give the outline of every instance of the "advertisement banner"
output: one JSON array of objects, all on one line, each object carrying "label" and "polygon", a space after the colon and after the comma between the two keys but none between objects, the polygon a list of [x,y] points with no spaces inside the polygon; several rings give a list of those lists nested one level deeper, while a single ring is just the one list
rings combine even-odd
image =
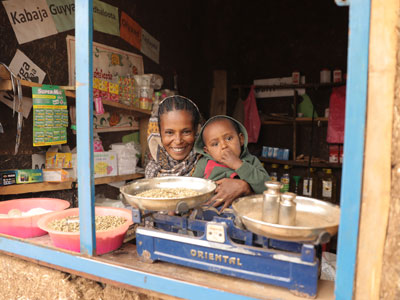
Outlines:
[{"label": "advertisement banner", "polygon": [[65,92],[57,86],[44,85],[41,87],[32,87],[33,111],[33,146],[43,146],[67,143],[67,136],[66,129],[69,125],[68,120],[68,112]]},{"label": "advertisement banner", "polygon": [[160,43],[146,31],[142,28],[141,48],[141,52],[157,63],[159,63]]},{"label": "advertisement banner", "polygon": [[21,44],[52,35],[57,34],[57,30],[47,4],[45,0],[19,0],[17,1],[2,1],[4,7],[16,36],[18,43]]},{"label": "advertisement banner", "polygon": [[124,12],[122,10],[121,15],[120,35],[122,39],[123,39],[133,46],[139,50],[141,50],[141,37],[142,33],[141,31],[142,29],[140,25]]},{"label": "advertisement banner", "polygon": [[74,0],[46,0],[51,14],[58,32],[62,32],[76,28],[75,27],[75,7]]},{"label": "advertisement banner", "polygon": [[119,27],[118,8],[98,0],[93,0],[93,18],[94,30],[114,35],[120,36]]},{"label": "advertisement banner", "polygon": [[[93,77],[111,81],[117,77],[138,74],[140,75],[144,73],[143,60],[143,56],[98,43],[93,42]],[[75,38],[72,36],[67,36],[66,40],[67,42],[68,61],[69,81],[69,85],[75,86]]]}]

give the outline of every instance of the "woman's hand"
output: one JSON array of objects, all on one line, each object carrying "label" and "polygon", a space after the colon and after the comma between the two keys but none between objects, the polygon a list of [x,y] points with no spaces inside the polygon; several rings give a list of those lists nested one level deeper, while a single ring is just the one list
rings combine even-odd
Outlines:
[{"label": "woman's hand", "polygon": [[220,211],[221,212],[227,207],[229,207],[234,200],[242,196],[251,194],[252,191],[249,185],[246,181],[239,179],[224,178],[216,181],[217,185],[215,192],[216,193],[206,204],[214,206],[212,207],[217,207],[223,204],[223,206]]}]

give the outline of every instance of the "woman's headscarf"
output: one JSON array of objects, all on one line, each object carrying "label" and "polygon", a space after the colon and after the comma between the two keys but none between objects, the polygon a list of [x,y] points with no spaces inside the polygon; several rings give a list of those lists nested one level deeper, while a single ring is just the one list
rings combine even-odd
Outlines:
[{"label": "woman's headscarf", "polygon": [[[145,170],[145,178],[151,178],[161,176],[190,176],[194,169],[196,163],[199,157],[195,152],[193,148],[185,159],[178,161],[172,158],[168,153],[162,144],[161,137],[159,130],[159,107],[163,102],[175,97],[180,100],[184,100],[193,105],[200,120],[200,113],[195,103],[186,97],[176,95],[168,97],[162,100],[158,106],[153,108],[152,114],[149,120],[148,129],[148,154],[146,157],[147,162]],[[174,106],[174,110],[180,110],[180,108],[178,109]],[[198,131],[196,127],[196,135],[197,136]]]}]

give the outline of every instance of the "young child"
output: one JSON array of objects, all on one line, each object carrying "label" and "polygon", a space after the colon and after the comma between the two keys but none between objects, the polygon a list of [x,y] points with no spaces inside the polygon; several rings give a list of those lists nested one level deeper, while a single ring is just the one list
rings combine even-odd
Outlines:
[{"label": "young child", "polygon": [[192,176],[207,178],[216,181],[223,178],[238,178],[247,182],[256,194],[262,193],[266,189],[264,182],[269,180],[269,175],[261,164],[257,157],[250,154],[247,149],[248,139],[247,132],[244,126],[236,120],[228,116],[219,115],[211,118],[204,124],[196,141],[195,140],[194,150],[204,156],[197,162],[195,170]]}]

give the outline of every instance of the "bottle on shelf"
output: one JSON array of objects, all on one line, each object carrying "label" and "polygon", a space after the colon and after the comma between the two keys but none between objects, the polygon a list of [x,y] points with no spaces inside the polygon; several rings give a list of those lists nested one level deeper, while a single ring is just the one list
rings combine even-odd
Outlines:
[{"label": "bottle on shelf", "polygon": [[270,167],[272,167],[271,171],[269,175],[270,175],[270,180],[273,181],[278,181],[278,171],[279,165],[277,164],[272,164],[272,166]]},{"label": "bottle on shelf", "polygon": [[334,203],[336,203],[336,179],[333,175],[331,169],[324,169],[324,174],[321,180],[320,187],[321,198],[324,200]]},{"label": "bottle on shelf", "polygon": [[283,185],[281,191],[282,193],[287,192],[289,191],[290,183],[289,165],[284,165],[284,169],[282,177],[281,176],[280,181],[282,184]]},{"label": "bottle on shelf", "polygon": [[299,194],[299,185],[301,177],[302,176],[295,175],[297,176],[291,176],[293,177],[294,185],[293,191],[295,194]]},{"label": "bottle on shelf", "polygon": [[317,179],[315,173],[315,169],[310,167],[309,172],[303,179],[303,188],[302,192],[303,196],[312,197],[317,197]]}]

